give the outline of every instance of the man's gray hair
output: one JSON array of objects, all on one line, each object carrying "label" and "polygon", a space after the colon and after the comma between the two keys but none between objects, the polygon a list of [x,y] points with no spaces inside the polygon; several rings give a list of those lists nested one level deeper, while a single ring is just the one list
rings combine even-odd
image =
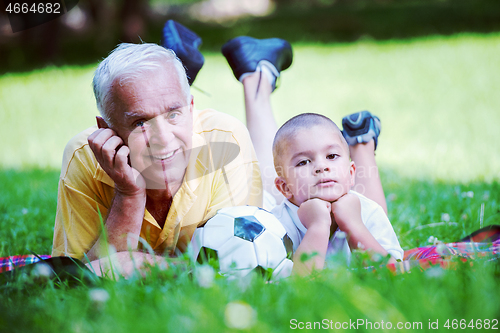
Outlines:
[{"label": "man's gray hair", "polygon": [[111,115],[114,110],[114,103],[112,93],[112,87],[114,82],[118,79],[120,84],[143,77],[149,72],[165,68],[167,63],[172,63],[176,69],[182,89],[186,96],[186,100],[189,101],[190,91],[185,68],[172,50],[163,47],[152,43],[137,44],[121,43],[101,62],[95,72],[93,80],[93,88],[98,110],[108,125],[112,125]]}]

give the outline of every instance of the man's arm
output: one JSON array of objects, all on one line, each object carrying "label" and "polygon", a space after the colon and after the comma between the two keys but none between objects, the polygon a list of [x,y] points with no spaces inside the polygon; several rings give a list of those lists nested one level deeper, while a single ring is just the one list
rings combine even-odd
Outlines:
[{"label": "man's arm", "polygon": [[138,246],[138,237],[132,237],[130,240],[126,235],[131,234],[139,236],[141,229],[144,213],[146,199],[144,195],[130,196],[124,195],[120,193],[116,193],[114,197],[104,226],[106,237],[102,232],[95,243],[86,255],[90,261],[95,260],[107,255],[108,251],[106,245],[112,245],[117,252],[132,250],[136,250]]},{"label": "man's arm", "polygon": [[[144,181],[138,171],[132,168],[128,163],[129,148],[123,144],[123,140],[112,130],[108,128],[100,128],[88,137],[89,145],[97,160],[103,169],[115,183],[115,194],[106,219],[105,228],[107,239],[107,244],[114,246],[117,252],[137,249],[138,243],[138,237],[133,237],[132,242],[126,239],[128,234],[139,236],[143,220],[146,201],[146,193]],[[91,261],[99,258],[108,253],[104,248],[106,241],[102,232],[93,247],[88,251],[87,256]]]},{"label": "man's arm", "polygon": [[143,276],[148,271],[151,266],[156,266],[162,269],[167,269],[168,265],[164,257],[141,252],[118,252],[104,258],[92,261],[85,265],[98,276],[105,277],[116,280],[120,279],[122,277],[127,278],[135,274],[139,274]]},{"label": "man's arm", "polygon": [[[331,203],[318,199],[310,199],[301,204],[297,213],[301,222],[308,230],[305,235],[293,256],[293,272],[299,274],[304,275],[308,274],[314,269],[323,269],[330,235],[330,229],[332,221],[330,213],[331,209]],[[302,255],[315,255],[311,258],[302,262]]]}]

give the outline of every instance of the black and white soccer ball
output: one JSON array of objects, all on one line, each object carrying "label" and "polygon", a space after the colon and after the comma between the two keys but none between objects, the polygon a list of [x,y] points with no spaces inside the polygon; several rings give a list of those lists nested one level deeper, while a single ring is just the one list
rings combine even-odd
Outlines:
[{"label": "black and white soccer ball", "polygon": [[220,274],[229,278],[239,278],[247,275],[253,271],[258,271],[271,281],[290,276],[293,264],[290,258],[292,250],[292,243],[284,228],[275,216],[263,209],[253,206],[238,206],[220,209],[215,216],[208,220],[204,226],[196,229],[192,238],[192,259],[200,263],[212,260],[218,261],[218,268]]}]

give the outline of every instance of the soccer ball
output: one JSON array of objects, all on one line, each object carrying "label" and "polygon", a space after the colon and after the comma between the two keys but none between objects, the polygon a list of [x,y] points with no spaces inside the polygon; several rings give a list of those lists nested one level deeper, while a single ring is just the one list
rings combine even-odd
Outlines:
[{"label": "soccer ball", "polygon": [[274,215],[267,211],[253,206],[238,206],[220,209],[215,216],[208,220],[204,226],[196,229],[192,238],[192,259],[200,263],[214,259],[218,260],[220,274],[229,278],[239,278],[245,276],[254,270],[263,274],[267,279],[274,280],[289,276],[294,263],[288,258],[292,251],[292,243],[284,228]]}]

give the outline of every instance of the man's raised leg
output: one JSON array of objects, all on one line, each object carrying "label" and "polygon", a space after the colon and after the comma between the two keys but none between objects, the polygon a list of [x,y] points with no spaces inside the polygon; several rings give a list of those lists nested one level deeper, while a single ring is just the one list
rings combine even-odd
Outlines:
[{"label": "man's raised leg", "polygon": [[262,176],[264,189],[271,194],[276,199],[281,201],[281,195],[274,186],[274,181],[277,175],[274,166],[272,151],[273,140],[278,128],[274,116],[270,100],[270,95],[272,91],[272,87],[268,80],[261,77],[260,73],[256,72],[243,79],[243,83],[245,99],[246,123],[258,158]]}]

